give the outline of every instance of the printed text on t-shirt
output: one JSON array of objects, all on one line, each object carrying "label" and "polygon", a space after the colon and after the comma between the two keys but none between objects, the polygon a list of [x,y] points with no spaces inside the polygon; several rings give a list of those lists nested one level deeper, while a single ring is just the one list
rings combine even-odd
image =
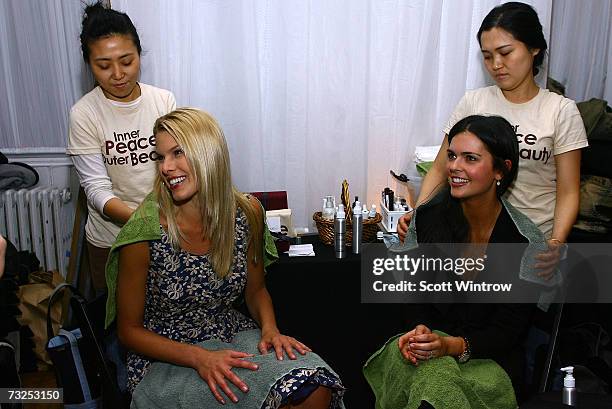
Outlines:
[{"label": "printed text on t-shirt", "polygon": [[154,135],[147,137],[140,137],[140,129],[126,132],[113,132],[113,140],[106,140],[104,150],[104,162],[109,165],[129,165],[134,166],[156,160],[156,153],[154,149],[155,143],[155,139]]},{"label": "printed text on t-shirt", "polygon": [[[535,135],[530,133],[526,134],[519,133],[518,129],[520,125],[514,125],[513,127],[517,137],[519,145],[519,155],[521,159],[529,159],[543,162],[546,164],[553,153],[545,146],[539,150],[533,149],[536,144],[538,139]],[[523,147],[522,144],[528,145],[527,147]]]}]

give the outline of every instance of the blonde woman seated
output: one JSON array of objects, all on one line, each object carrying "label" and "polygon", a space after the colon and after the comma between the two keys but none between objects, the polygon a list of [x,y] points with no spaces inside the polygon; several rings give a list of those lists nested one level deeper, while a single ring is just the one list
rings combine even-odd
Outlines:
[{"label": "blonde woman seated", "polygon": [[[512,384],[518,389],[522,381],[524,354],[522,344],[536,304],[495,304],[454,303],[448,304],[408,305],[414,326],[405,334],[393,338],[379,351],[370,358],[364,367],[364,373],[377,398],[377,408],[383,409],[431,407],[440,408],[517,408],[517,403]],[[460,120],[449,132],[446,166],[449,189],[444,190],[416,209],[405,243],[471,243],[469,247],[489,251],[486,246],[491,243],[534,243],[545,247],[545,237],[530,220],[501,197],[516,177],[518,160],[518,142],[511,126],[504,118],[473,115]],[[518,278],[522,258],[513,259],[505,254],[503,272]],[[483,271],[478,275],[490,273],[490,256]]]},{"label": "blonde woman seated", "polygon": [[[264,281],[263,242],[263,210],[257,200],[236,190],[231,181],[229,153],[222,130],[210,115],[197,109],[182,108],[159,118],[154,127],[158,167],[155,189],[122,230],[113,249],[113,254],[119,251],[117,290],[118,336],[130,351],[128,358],[128,387],[133,393],[132,406],[146,408],[191,407],[218,408],[230,400],[233,408],[343,408],[342,397],[344,389],[338,376],[309,348],[294,338],[281,334],[277,328],[271,300]],[[243,296],[253,320],[233,308],[234,302]],[[107,275],[112,275],[117,258],[111,255]]]}]

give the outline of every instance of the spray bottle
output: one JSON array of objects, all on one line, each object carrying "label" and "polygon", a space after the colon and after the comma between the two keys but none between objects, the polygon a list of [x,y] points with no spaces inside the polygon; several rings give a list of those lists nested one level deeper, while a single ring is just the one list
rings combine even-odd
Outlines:
[{"label": "spray bottle", "polygon": [[577,406],[577,392],[575,386],[575,379],[573,375],[574,366],[569,366],[560,369],[566,373],[563,383],[562,400],[563,404],[571,406]]},{"label": "spray bottle", "polygon": [[362,236],[363,224],[362,226],[363,218],[361,203],[357,200],[353,209],[352,230],[353,237],[352,244],[352,251],[354,254],[358,254],[361,252]]},{"label": "spray bottle", "polygon": [[341,203],[337,209],[334,222],[334,242],[335,252],[336,258],[346,258],[345,240],[346,228],[346,224],[344,207]]}]

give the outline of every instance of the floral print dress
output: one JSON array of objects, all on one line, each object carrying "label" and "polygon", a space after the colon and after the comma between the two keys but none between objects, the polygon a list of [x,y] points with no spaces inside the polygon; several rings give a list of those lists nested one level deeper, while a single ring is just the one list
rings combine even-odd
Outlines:
[{"label": "floral print dress", "polygon": [[[229,343],[238,332],[257,328],[257,324],[252,320],[233,308],[233,304],[243,293],[247,280],[247,266],[248,226],[246,215],[238,208],[235,226],[235,239],[234,256],[231,273],[220,279],[215,273],[207,255],[194,255],[183,250],[175,251],[172,247],[168,235],[160,225],[162,239],[149,242],[150,264],[146,285],[143,327],[175,341],[193,344],[211,339],[217,339]],[[318,369],[295,369],[277,381],[268,392],[262,409],[278,408],[292,400],[304,398],[320,385],[328,387],[333,391],[331,408],[340,408],[344,389],[339,379],[324,368]],[[149,358],[130,351],[127,358],[128,374],[128,388],[131,393],[145,375],[152,362]]]}]

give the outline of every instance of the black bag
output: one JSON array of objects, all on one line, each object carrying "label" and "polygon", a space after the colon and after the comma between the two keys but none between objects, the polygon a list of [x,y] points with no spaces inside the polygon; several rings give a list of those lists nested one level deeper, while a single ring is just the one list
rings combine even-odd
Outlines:
[{"label": "black bag", "polygon": [[70,330],[60,329],[59,334],[54,336],[50,312],[52,304],[65,288],[69,288],[72,292],[71,302],[77,295],[82,301],[82,297],[76,288],[66,283],[62,283],[56,287],[49,299],[47,317],[47,343],[46,348],[53,363],[58,387],[63,388],[64,407],[68,409],[102,408],[101,393],[101,377],[97,370],[96,354],[95,347],[90,340],[85,337],[80,328]]},{"label": "black bag", "polygon": [[[0,368],[3,368],[0,372],[0,387],[15,389],[21,387],[21,383],[17,369],[15,357],[15,348],[11,343],[5,340],[0,340]],[[5,409],[22,409],[22,404],[18,402],[14,402],[10,403],[4,403],[0,404],[0,408]]]}]

